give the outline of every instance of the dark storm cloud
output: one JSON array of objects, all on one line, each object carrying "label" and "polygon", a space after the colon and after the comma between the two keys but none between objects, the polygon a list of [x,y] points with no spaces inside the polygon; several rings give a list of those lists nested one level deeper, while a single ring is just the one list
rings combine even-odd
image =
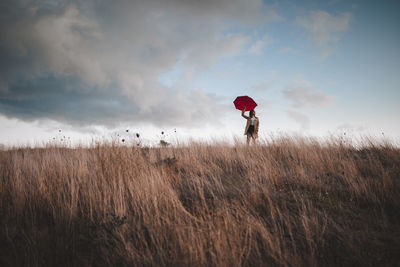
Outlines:
[{"label": "dark storm cloud", "polygon": [[62,78],[51,76],[47,76],[31,80],[22,80],[15,82],[8,92],[3,93],[0,99],[0,112],[9,117],[15,117],[25,120],[50,119],[84,127],[87,123],[110,126],[114,126],[123,121],[150,121],[156,125],[163,126],[170,124],[177,125],[184,125],[190,122],[195,125],[201,123],[211,115],[211,111],[201,105],[219,99],[214,95],[206,94],[200,91],[171,91],[170,101],[165,101],[147,110],[142,111],[132,100],[119,91],[112,88],[112,83],[109,87],[96,90],[92,90],[77,78],[66,77]]},{"label": "dark storm cloud", "polygon": [[[239,25],[246,26],[278,19],[278,15],[259,0],[249,1],[121,1],[36,1],[2,1],[0,15],[0,113],[25,120],[50,119],[76,124],[90,123],[112,125],[121,121],[129,121],[171,124],[205,123],[212,114],[206,107],[219,106],[219,98],[201,91],[190,89],[190,80],[196,73],[209,67],[221,57],[234,55],[242,50],[249,41],[249,37],[242,33],[230,33],[230,28]],[[159,75],[171,70],[179,60],[182,71],[182,78],[188,82],[179,87],[167,88],[158,82]]]},{"label": "dark storm cloud", "polygon": [[126,114],[124,120],[128,114],[133,114],[137,111],[137,107],[132,104],[127,98],[121,95],[117,95],[111,90],[87,90],[84,84],[76,79],[68,78],[59,78],[52,76],[48,76],[32,80],[24,80],[16,82],[9,89],[9,93],[4,94],[0,101],[0,111],[7,116],[15,116],[24,120],[31,120],[48,118],[56,120],[60,120],[75,124],[91,122],[98,124],[103,124],[112,125],[115,121],[115,116],[121,116]]}]

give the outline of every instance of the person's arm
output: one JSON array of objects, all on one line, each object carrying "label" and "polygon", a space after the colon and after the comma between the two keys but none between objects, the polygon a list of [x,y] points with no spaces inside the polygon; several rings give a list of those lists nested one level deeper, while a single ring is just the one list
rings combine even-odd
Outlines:
[{"label": "person's arm", "polygon": [[246,107],[244,107],[242,111],[242,115],[241,113],[242,117],[244,117],[245,119],[249,119],[249,117],[244,114]]}]

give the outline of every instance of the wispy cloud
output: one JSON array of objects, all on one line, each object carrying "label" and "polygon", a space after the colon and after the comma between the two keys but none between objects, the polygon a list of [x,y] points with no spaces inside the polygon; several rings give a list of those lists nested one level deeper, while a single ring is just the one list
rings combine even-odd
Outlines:
[{"label": "wispy cloud", "polygon": [[329,55],[340,38],[340,34],[348,30],[351,17],[351,13],[347,12],[337,16],[329,14],[330,13],[320,10],[311,11],[309,15],[305,17],[297,17],[296,20],[297,24],[299,25],[309,32],[312,38],[320,49],[321,51],[320,57],[323,59]]},{"label": "wispy cloud", "polygon": [[263,53],[267,46],[273,43],[274,42],[273,38],[270,37],[266,35],[263,38],[259,39],[252,44],[249,49],[249,52],[252,54],[256,54],[258,55]]},{"label": "wispy cloud", "polygon": [[271,70],[267,76],[268,77],[267,80],[253,85],[251,86],[251,90],[254,92],[261,92],[269,90],[275,83],[277,78],[278,74],[276,70]]},{"label": "wispy cloud", "polygon": [[324,107],[328,105],[332,101],[334,97],[325,93],[321,90],[317,90],[311,82],[304,80],[298,80],[289,85],[288,88],[283,90],[282,92],[284,96],[287,100],[291,101],[294,108],[313,107]]},{"label": "wispy cloud", "polygon": [[269,82],[264,82],[253,85],[251,88],[253,91],[259,91],[257,92],[265,91],[270,89],[274,83],[274,81],[267,81]]},{"label": "wispy cloud", "polygon": [[280,49],[279,50],[278,52],[282,54],[289,54],[296,55],[298,54],[298,50],[291,47],[284,47]]},{"label": "wispy cloud", "polygon": [[308,116],[298,111],[292,110],[287,110],[286,112],[288,116],[300,124],[300,130],[302,131],[306,131],[310,129],[310,120]]}]

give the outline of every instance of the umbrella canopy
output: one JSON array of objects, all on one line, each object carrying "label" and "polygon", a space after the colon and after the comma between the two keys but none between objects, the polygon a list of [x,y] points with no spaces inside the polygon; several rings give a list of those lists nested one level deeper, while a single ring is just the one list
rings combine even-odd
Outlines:
[{"label": "umbrella canopy", "polygon": [[245,106],[246,108],[245,112],[246,111],[250,111],[254,109],[257,105],[255,101],[251,98],[247,96],[238,96],[233,102],[237,110],[243,110]]}]

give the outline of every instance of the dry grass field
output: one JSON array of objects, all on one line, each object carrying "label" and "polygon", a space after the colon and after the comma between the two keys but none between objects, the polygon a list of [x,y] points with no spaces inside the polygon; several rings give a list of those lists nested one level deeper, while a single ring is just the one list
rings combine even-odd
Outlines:
[{"label": "dry grass field", "polygon": [[74,148],[52,145],[42,148],[24,148],[0,151],[0,266],[400,266],[400,149],[388,142],[384,143],[365,142],[361,147],[334,140],[321,142],[310,138],[293,138],[285,137],[261,142],[256,146],[198,143],[176,146],[151,148],[102,143],[93,144],[90,148]]}]

